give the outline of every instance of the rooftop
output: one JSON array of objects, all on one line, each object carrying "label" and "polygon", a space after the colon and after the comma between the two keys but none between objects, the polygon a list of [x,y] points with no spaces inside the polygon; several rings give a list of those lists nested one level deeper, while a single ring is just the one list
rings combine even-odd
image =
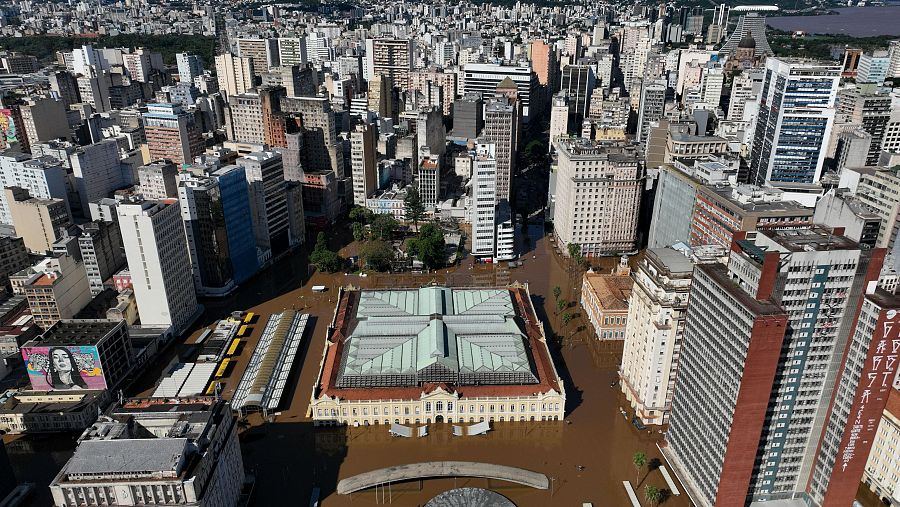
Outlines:
[{"label": "rooftop", "polygon": [[70,320],[61,320],[52,326],[39,337],[29,342],[28,346],[65,346],[94,345],[118,327],[124,325],[122,322],[99,319],[87,319],[79,320],[74,319]]},{"label": "rooftop", "polygon": [[631,277],[627,275],[606,274],[594,273],[585,273],[584,278],[588,283],[592,291],[597,298],[603,310],[622,311],[627,311],[628,307],[628,300],[632,291],[633,281]]},{"label": "rooftop", "polygon": [[328,395],[348,399],[418,399],[422,394],[438,388],[457,392],[459,396],[502,396],[527,395],[550,391],[563,392],[560,380],[554,369],[539,324],[524,288],[456,289],[433,286],[419,289],[357,290],[343,291],[339,300],[334,327],[320,379],[316,396]]},{"label": "rooftop", "polygon": [[779,230],[765,230],[760,232],[791,252],[812,251],[847,250],[855,250],[860,248],[859,244],[841,234],[835,234],[834,229],[817,225],[806,228]]},{"label": "rooftop", "polygon": [[87,440],[82,442],[66,465],[65,474],[69,476],[76,475],[100,476],[108,474],[122,474],[149,475],[155,473],[169,474],[174,477],[178,475],[179,467],[188,444],[188,438],[151,438],[145,439]]}]

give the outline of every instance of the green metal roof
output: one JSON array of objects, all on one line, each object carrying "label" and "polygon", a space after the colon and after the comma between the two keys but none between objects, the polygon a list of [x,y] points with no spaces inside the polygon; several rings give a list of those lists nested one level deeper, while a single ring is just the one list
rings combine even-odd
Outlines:
[{"label": "green metal roof", "polygon": [[361,292],[354,326],[346,342],[341,374],[350,376],[413,375],[422,370],[437,365],[448,372],[472,374],[500,372],[532,372],[525,344],[526,339],[515,318],[515,311],[510,292],[505,289],[474,290],[428,287],[420,289],[398,290],[365,290]]}]

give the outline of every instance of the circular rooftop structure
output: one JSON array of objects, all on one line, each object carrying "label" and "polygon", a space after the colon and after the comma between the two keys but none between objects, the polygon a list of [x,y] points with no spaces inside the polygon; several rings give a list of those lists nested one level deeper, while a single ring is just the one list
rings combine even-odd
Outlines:
[{"label": "circular rooftop structure", "polygon": [[425,507],[515,507],[514,503],[499,493],[485,489],[479,488],[459,488],[446,491],[433,498],[425,504]]},{"label": "circular rooftop structure", "polygon": [[749,49],[756,49],[756,41],[753,37],[749,30],[740,40],[738,44],[738,48]]}]

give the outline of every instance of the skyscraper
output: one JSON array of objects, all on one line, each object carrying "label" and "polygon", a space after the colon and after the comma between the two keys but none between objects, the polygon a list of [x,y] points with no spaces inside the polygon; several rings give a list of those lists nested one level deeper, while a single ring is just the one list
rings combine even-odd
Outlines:
[{"label": "skyscraper", "polygon": [[570,121],[572,125],[580,126],[582,122],[587,115],[592,93],[594,89],[596,82],[592,66],[586,65],[570,65],[562,68],[561,91],[568,92],[569,102],[568,101]]},{"label": "skyscraper", "polygon": [[507,98],[498,98],[488,103],[485,109],[485,123],[483,136],[486,141],[495,145],[496,171],[496,191],[497,199],[509,201],[512,194],[512,178],[515,172],[515,159],[517,150],[519,133],[519,111],[517,103]]},{"label": "skyscraper", "polygon": [[221,193],[216,179],[186,174],[181,177],[178,190],[179,203],[187,242],[195,289],[198,295],[211,296],[225,296],[236,288],[230,256],[228,236]]},{"label": "skyscraper", "polygon": [[232,165],[218,169],[209,175],[218,182],[221,205],[228,241],[229,259],[231,263],[234,282],[239,285],[255,274],[259,268],[256,245],[255,241],[248,241],[247,238],[255,237],[253,227],[252,214],[250,206],[249,188],[244,168],[236,165]]},{"label": "skyscraper", "polygon": [[[819,440],[830,418],[832,393],[838,386],[838,369],[846,369],[851,377],[858,378],[861,370],[846,355],[853,329],[865,320],[856,318],[869,283],[878,280],[885,251],[865,249],[841,235],[842,231],[813,226],[784,232],[762,231],[735,234],[728,266],[699,266],[693,279],[666,450],[698,505],[707,505],[804,497],[810,482],[820,446],[832,439]],[[858,486],[862,469],[854,480]]]},{"label": "skyscraper", "polygon": [[265,152],[255,152],[238,159],[237,164],[245,169],[247,180],[249,184],[249,195],[257,246],[264,252],[268,252],[274,256],[281,254],[303,238],[292,238],[290,234],[283,163],[281,153],[267,151]]},{"label": "skyscraper", "polygon": [[637,141],[645,143],[650,131],[650,123],[662,119],[665,109],[665,100],[667,87],[664,81],[656,81],[645,84],[642,88],[641,93],[640,108],[638,116],[638,128],[636,138]]},{"label": "skyscraper", "polygon": [[759,107],[751,149],[749,182],[760,186],[768,182],[803,183],[815,183],[819,180],[827,153],[826,146],[833,127],[835,112],[834,108],[841,68],[836,64],[791,58],[768,58],[766,62],[766,74],[760,96]]},{"label": "skyscraper", "polygon": [[190,257],[177,199],[167,199],[158,201],[147,201],[137,200],[120,203],[116,208],[142,326],[168,327],[167,335],[174,337],[180,335],[197,318],[202,307],[198,306],[191,269]]},{"label": "skyscraper", "polygon": [[496,189],[497,177],[496,179],[497,163],[495,145],[490,143],[478,143],[472,163],[472,175],[471,182],[473,205],[470,221],[472,229],[472,255],[478,257],[493,257],[495,253],[495,236],[497,197]]},{"label": "skyscraper", "polygon": [[350,136],[351,150],[351,168],[353,188],[353,200],[355,205],[364,206],[366,198],[376,190],[378,185],[377,176],[377,164],[375,146],[376,139],[374,126],[370,124],[362,124],[357,126]]}]

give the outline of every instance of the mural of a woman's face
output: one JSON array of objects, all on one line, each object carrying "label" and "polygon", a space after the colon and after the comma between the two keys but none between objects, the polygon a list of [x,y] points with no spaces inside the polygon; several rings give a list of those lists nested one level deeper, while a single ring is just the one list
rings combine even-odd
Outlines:
[{"label": "mural of a woman's face", "polygon": [[52,352],[51,360],[55,371],[60,372],[71,372],[73,368],[72,362],[68,353],[65,350],[57,349]]}]

